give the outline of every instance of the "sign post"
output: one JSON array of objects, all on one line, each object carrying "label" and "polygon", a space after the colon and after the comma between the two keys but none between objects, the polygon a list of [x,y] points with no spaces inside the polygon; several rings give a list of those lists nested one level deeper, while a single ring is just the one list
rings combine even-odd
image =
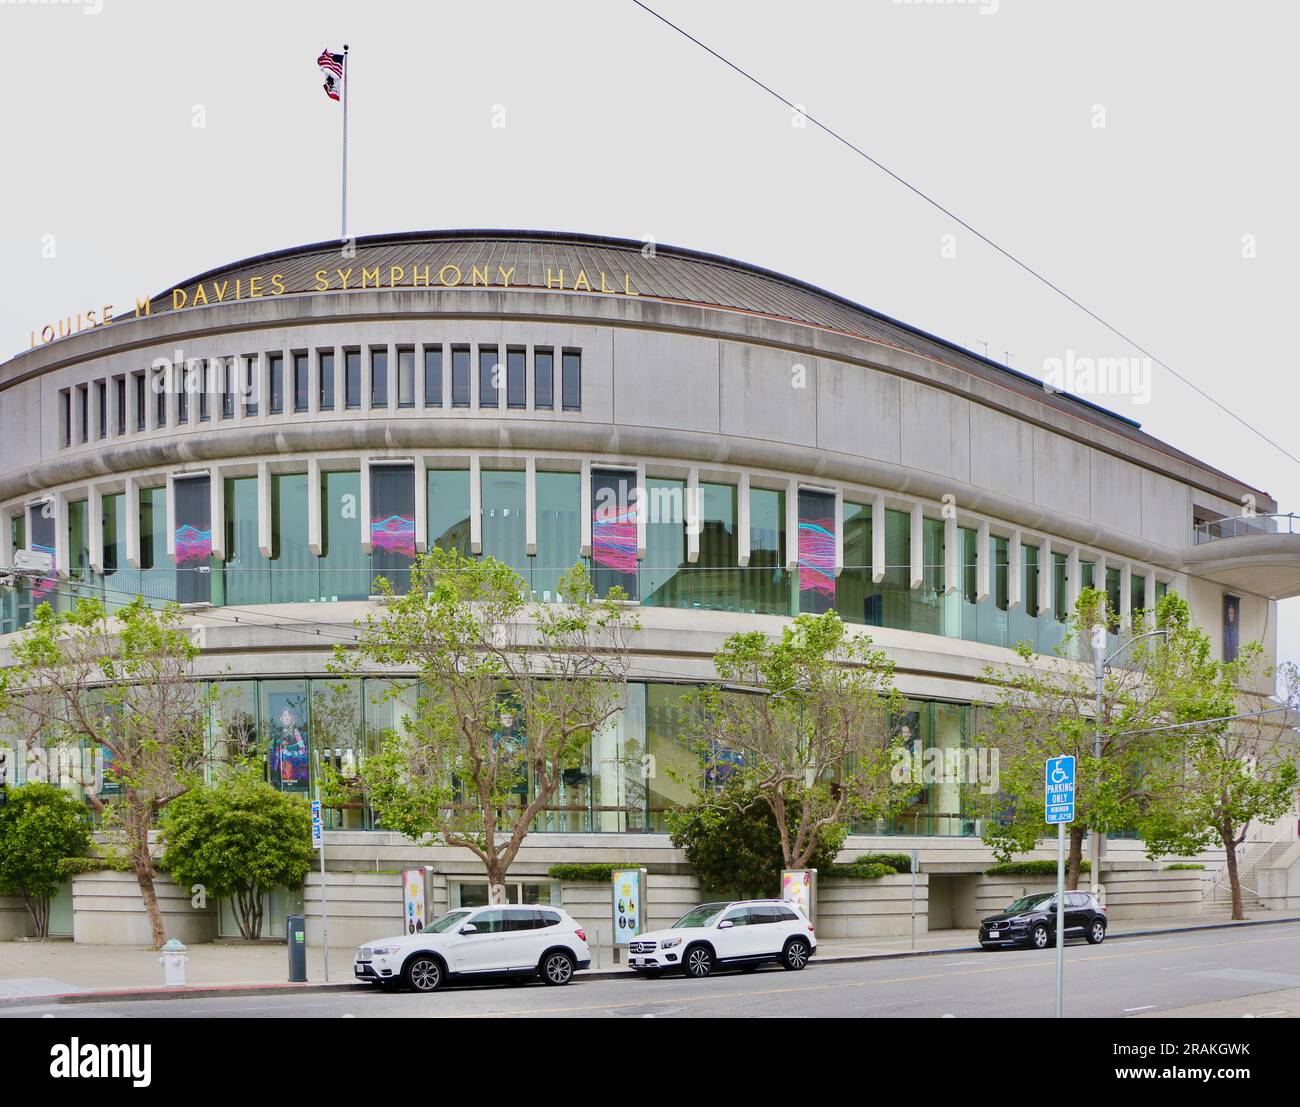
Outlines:
[{"label": "sign post", "polygon": [[312,847],[319,850],[320,859],[324,970],[324,981],[329,983],[329,945],[325,855],[319,781],[316,783],[315,797],[311,802]]},{"label": "sign post", "polygon": [[1048,825],[1057,824],[1058,833],[1056,957],[1055,1017],[1062,1018],[1064,911],[1065,828],[1075,818],[1075,757],[1067,755],[1047,759],[1045,765],[1045,820]]}]

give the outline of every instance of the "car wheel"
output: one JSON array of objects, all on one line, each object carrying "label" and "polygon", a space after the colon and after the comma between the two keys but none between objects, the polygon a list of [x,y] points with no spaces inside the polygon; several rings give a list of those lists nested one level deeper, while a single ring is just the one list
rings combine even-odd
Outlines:
[{"label": "car wheel", "polygon": [[420,992],[432,992],[442,985],[444,978],[443,966],[435,957],[420,955],[408,962],[404,970],[404,978],[408,987]]},{"label": "car wheel", "polygon": [[801,938],[795,938],[786,945],[782,961],[784,968],[793,971],[802,970],[807,964],[811,954],[810,948],[807,942]]},{"label": "car wheel", "polygon": [[569,983],[572,978],[575,968],[575,963],[570,955],[562,951],[554,951],[544,956],[541,975],[546,984],[558,986]]},{"label": "car wheel", "polygon": [[1099,919],[1092,922],[1087,934],[1087,941],[1091,944],[1098,944],[1102,943],[1105,937],[1105,924]]},{"label": "car wheel", "polygon": [[1048,947],[1050,939],[1050,935],[1048,929],[1045,925],[1040,923],[1035,926],[1031,932],[1030,941],[1033,947],[1040,950]]},{"label": "car wheel", "polygon": [[714,967],[714,959],[712,953],[706,946],[698,945],[687,950],[683,963],[683,968],[686,975],[698,979],[702,979],[710,975]]}]

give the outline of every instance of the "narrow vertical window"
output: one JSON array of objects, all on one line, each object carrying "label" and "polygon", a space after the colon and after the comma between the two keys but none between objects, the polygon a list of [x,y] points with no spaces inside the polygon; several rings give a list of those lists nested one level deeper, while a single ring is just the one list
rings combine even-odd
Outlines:
[{"label": "narrow vertical window", "polygon": [[534,349],[534,409],[554,409],[554,383],[553,379],[554,363],[554,354],[552,349],[539,347]]},{"label": "narrow vertical window", "polygon": [[452,347],[452,407],[469,407],[471,395],[470,380],[470,351],[468,347]]},{"label": "narrow vertical window", "polygon": [[221,410],[221,418],[226,419],[233,418],[234,414],[234,364],[233,359],[225,358],[220,361],[219,373],[222,397]]},{"label": "narrow vertical window", "polygon": [[413,347],[402,347],[397,349],[397,372],[398,408],[411,408],[415,406],[415,352]]},{"label": "narrow vertical window", "polygon": [[89,441],[89,388],[83,385],[78,387],[79,422],[78,427],[78,434],[81,444]]},{"label": "narrow vertical window", "polygon": [[308,411],[309,387],[309,355],[305,352],[295,352],[293,356],[293,410],[299,413]]},{"label": "narrow vertical window", "polygon": [[72,444],[72,411],[70,390],[65,389],[60,392],[60,445],[66,447]]},{"label": "narrow vertical window", "polygon": [[120,436],[126,434],[127,428],[127,402],[126,379],[123,375],[115,379],[114,385],[115,399],[115,433]]},{"label": "narrow vertical window", "polygon": [[147,390],[146,375],[142,372],[134,373],[135,394],[135,431],[140,432],[147,430]]},{"label": "narrow vertical window", "polygon": [[212,362],[204,360],[198,362],[196,370],[198,393],[199,422],[206,422],[210,420],[210,394],[212,387]]},{"label": "narrow vertical window", "polygon": [[443,383],[442,346],[425,346],[424,351],[424,382],[425,386],[424,403],[425,407],[441,407],[443,403]]},{"label": "narrow vertical window", "polygon": [[269,398],[269,410],[271,414],[278,414],[284,411],[284,372],[283,355],[279,353],[268,354]]},{"label": "narrow vertical window", "polygon": [[371,390],[370,407],[375,408],[384,408],[388,407],[389,381],[388,353],[386,347],[375,347],[370,350],[371,364]]},{"label": "narrow vertical window", "polygon": [[506,378],[507,408],[522,409],[526,407],[526,351],[522,348],[510,348],[507,352]]},{"label": "narrow vertical window", "polygon": [[347,350],[345,354],[345,406],[349,409],[359,409],[361,405],[361,355],[359,350]]},{"label": "narrow vertical window", "polygon": [[168,425],[168,416],[167,393],[169,382],[169,370],[161,369],[154,374],[152,383],[155,391],[155,426],[162,429]]},{"label": "narrow vertical window", "polygon": [[497,348],[493,346],[479,346],[479,408],[499,408],[500,372]]},{"label": "narrow vertical window", "polygon": [[188,424],[190,407],[189,398],[193,385],[192,370],[187,363],[179,371],[179,385],[177,399],[177,418],[178,424],[183,425]]},{"label": "narrow vertical window", "polygon": [[581,351],[566,350],[563,354],[562,379],[562,406],[564,410],[581,410],[582,387],[581,382]]},{"label": "narrow vertical window", "polygon": [[257,416],[259,409],[259,395],[260,391],[259,372],[259,362],[257,356],[248,356],[244,362],[244,387],[245,393],[244,412],[245,416]]},{"label": "narrow vertical window", "polygon": [[319,409],[323,411],[330,411],[334,410],[335,372],[335,362],[333,350],[324,350],[318,352],[317,362],[318,366],[319,382],[318,399]]}]

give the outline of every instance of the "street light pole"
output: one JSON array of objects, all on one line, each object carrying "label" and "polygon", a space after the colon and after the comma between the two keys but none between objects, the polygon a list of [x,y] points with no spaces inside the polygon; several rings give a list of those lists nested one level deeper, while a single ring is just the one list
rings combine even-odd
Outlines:
[{"label": "street light pole", "polygon": [[[1093,642],[1095,680],[1094,743],[1095,771],[1099,774],[1102,754],[1102,721],[1104,676],[1109,663],[1140,639],[1155,636],[1161,636],[1168,640],[1168,630],[1161,628],[1145,632],[1134,637],[1107,656],[1105,652],[1107,635],[1104,624],[1100,624],[1094,629]],[[1100,884],[1101,834],[1095,826],[1090,829],[1090,856],[1091,862],[1090,889],[1094,897],[1099,896]]]}]

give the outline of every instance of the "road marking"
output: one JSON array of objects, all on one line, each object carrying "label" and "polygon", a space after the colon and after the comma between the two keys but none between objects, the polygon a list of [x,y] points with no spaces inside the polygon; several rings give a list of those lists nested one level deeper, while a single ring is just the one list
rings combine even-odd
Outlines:
[{"label": "road marking", "polygon": [[1137,1007],[1122,1009],[1126,1013],[1131,1013],[1146,1010],[1155,1009],[1155,1005],[1146,1005]]}]

